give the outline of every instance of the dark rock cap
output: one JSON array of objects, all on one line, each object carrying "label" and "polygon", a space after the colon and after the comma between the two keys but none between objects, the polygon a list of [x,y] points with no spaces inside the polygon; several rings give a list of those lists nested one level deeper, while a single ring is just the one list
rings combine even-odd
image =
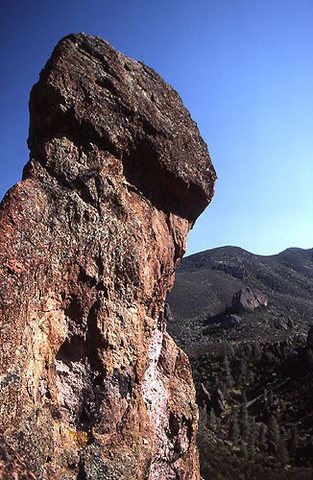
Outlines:
[{"label": "dark rock cap", "polygon": [[[49,138],[66,135],[78,140],[79,144],[93,143],[112,154],[121,161],[126,178],[155,204],[162,209],[173,211],[193,222],[205,208],[213,196],[216,176],[207,148],[195,124],[176,91],[170,86],[152,69],[141,62],[135,61],[118,52],[107,42],[99,38],[80,33],[70,35],[61,40],[41,73],[39,81],[32,89],[30,101],[30,126],[28,142],[32,157],[43,157],[44,144]],[[68,180],[71,175],[64,165],[50,165],[50,169],[58,168]]]}]

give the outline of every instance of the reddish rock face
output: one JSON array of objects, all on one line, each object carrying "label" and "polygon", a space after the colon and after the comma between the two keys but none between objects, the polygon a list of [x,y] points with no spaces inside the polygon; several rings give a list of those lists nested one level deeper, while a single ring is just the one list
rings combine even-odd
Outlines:
[{"label": "reddish rock face", "polygon": [[35,476],[28,470],[25,464],[21,459],[16,453],[12,447],[7,444],[0,434],[0,478],[7,480],[37,480]]},{"label": "reddish rock face", "polygon": [[195,437],[197,426],[197,411],[189,361],[165,331],[163,317],[165,296],[173,284],[175,271],[185,250],[187,232],[212,197],[216,177],[206,146],[177,93],[151,69],[122,55],[100,38],[77,34],[65,38],[57,46],[31,93],[30,106],[30,160],[24,170],[23,180],[9,191],[2,202],[0,214],[0,289],[1,297],[0,369],[0,427],[6,441],[23,459],[29,470],[39,479],[82,480],[105,479],[199,479]]}]

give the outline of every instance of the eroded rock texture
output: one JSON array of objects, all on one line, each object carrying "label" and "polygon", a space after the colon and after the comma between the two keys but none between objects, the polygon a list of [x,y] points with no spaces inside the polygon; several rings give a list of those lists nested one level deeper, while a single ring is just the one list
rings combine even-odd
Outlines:
[{"label": "eroded rock texture", "polygon": [[174,273],[184,252],[187,232],[213,196],[215,175],[206,146],[177,93],[151,69],[122,55],[100,38],[79,34],[68,36],[59,43],[32,90],[30,101],[30,160],[24,170],[23,180],[9,191],[2,202],[0,214],[1,370],[0,427],[6,441],[23,460],[30,472],[39,479],[83,480],[104,479],[199,479],[195,437],[197,426],[197,411],[189,362],[166,332],[163,319],[164,299],[174,280]]}]

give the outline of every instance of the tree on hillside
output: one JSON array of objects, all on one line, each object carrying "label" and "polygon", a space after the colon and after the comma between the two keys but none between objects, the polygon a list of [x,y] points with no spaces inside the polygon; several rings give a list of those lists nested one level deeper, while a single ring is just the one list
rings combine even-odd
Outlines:
[{"label": "tree on hillside", "polygon": [[229,438],[234,444],[238,444],[240,437],[240,430],[238,421],[238,417],[237,410],[233,410],[231,415],[229,433]]},{"label": "tree on hillside", "polygon": [[240,414],[239,418],[240,422],[240,434],[243,441],[247,443],[249,431],[249,416],[247,408],[247,399],[245,393],[243,393],[242,403],[240,409]]},{"label": "tree on hillside", "polygon": [[268,437],[269,441],[273,443],[277,450],[277,446],[279,445],[280,439],[280,431],[278,423],[276,417],[275,418],[272,414],[269,419],[268,430]]}]

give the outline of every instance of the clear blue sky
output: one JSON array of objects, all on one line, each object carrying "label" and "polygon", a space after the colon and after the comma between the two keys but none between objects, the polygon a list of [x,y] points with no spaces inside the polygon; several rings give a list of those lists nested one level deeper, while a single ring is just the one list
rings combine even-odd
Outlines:
[{"label": "clear blue sky", "polygon": [[313,0],[262,0],[142,1],[69,0],[23,1],[12,0],[2,4],[0,24],[1,48],[1,63],[0,196],[20,178],[22,169],[28,158],[26,141],[28,129],[28,99],[30,90],[58,40],[67,34],[81,31],[102,37],[128,56],[143,61],[154,69],[179,92],[208,145],[218,176],[214,200],[197,222],[189,237],[188,253],[223,245],[237,245],[256,253],[271,254],[293,246],[311,248],[313,244]]}]

